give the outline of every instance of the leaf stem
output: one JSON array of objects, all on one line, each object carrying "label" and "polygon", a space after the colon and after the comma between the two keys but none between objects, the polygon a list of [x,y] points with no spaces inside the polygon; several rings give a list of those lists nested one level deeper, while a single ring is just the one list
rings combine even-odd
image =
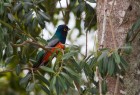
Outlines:
[{"label": "leaf stem", "polygon": [[102,92],[102,78],[98,68],[97,66],[96,69],[97,76],[99,80],[99,95],[103,95]]},{"label": "leaf stem", "polygon": [[[62,13],[64,20],[65,23],[65,15],[63,10],[62,10]],[[62,0],[59,0],[60,7],[63,9],[62,6],[61,2],[60,1]]]}]

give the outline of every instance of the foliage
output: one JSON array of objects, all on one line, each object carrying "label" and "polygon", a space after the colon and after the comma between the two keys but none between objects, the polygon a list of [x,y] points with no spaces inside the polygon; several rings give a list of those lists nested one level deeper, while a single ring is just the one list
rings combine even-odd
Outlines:
[{"label": "foliage", "polygon": [[[129,31],[127,36],[126,41],[127,42],[125,46],[114,50],[106,48],[97,51],[96,54],[92,54],[83,58],[84,59],[80,60],[78,58],[81,46],[67,46],[64,52],[60,50],[56,57],[55,61],[53,57],[50,60],[49,65],[40,67],[36,72],[32,72],[32,65],[36,62],[36,56],[39,51],[40,46],[44,47],[47,43],[47,41],[43,39],[40,35],[42,29],[47,28],[46,23],[52,23],[55,27],[60,19],[55,17],[56,15],[58,16],[62,11],[63,15],[63,20],[65,24],[68,24],[70,20],[70,13],[73,13],[76,18],[76,23],[75,27],[80,31],[78,36],[82,36],[81,27],[82,21],[84,21],[84,25],[86,30],[96,29],[96,13],[95,8],[91,7],[87,2],[95,3],[95,0],[72,0],[68,3],[66,8],[57,8],[56,5],[62,2],[58,0],[1,0],[0,5],[0,66],[0,85],[1,83],[0,90],[1,90],[0,94],[4,94],[6,95],[10,93],[16,95],[16,93],[30,94],[31,91],[37,94],[41,94],[46,93],[49,95],[61,95],[65,94],[70,95],[74,94],[76,95],[80,94],[81,95],[95,95],[99,94],[99,81],[95,79],[99,75],[94,72],[97,72],[97,67],[99,68],[99,72],[102,78],[102,93],[106,94],[107,90],[106,76],[116,77],[116,74],[123,75],[127,69],[128,65],[123,56],[130,53],[132,49],[131,47],[131,43],[127,43],[132,41],[133,37],[131,37],[134,33],[134,39],[136,34],[140,32],[133,32],[138,29],[139,25],[139,20],[133,25],[131,30]],[[31,72],[25,75],[24,71],[27,70]],[[85,79],[82,78],[83,74]],[[85,16],[83,18],[83,12]],[[31,43],[27,43],[28,40]],[[76,91],[75,86],[77,89]]]},{"label": "foliage", "polygon": [[[76,25],[75,27],[79,29],[79,37],[82,33],[81,32],[81,25],[83,18],[85,21],[85,28],[91,29],[94,24],[95,27],[96,23],[96,16],[92,16],[95,15],[95,9],[92,8],[86,1],[82,0],[71,0],[69,4],[68,2],[66,8],[61,8],[63,7],[57,8],[55,4],[59,4],[59,0],[1,0],[0,5],[0,60],[0,74],[2,77],[1,79],[6,78],[6,81],[10,83],[7,84],[3,82],[2,84],[7,88],[7,89],[0,93],[2,94],[6,94],[13,93],[14,95],[18,92],[20,93],[22,90],[24,95],[25,94],[29,93],[34,90],[35,88],[34,93],[43,93],[38,90],[39,87],[47,93],[64,93],[64,91],[70,91],[70,88],[71,89],[75,90],[73,80],[79,83],[81,71],[82,70],[79,65],[77,59],[76,61],[77,56],[73,57],[76,53],[76,56],[79,52],[72,49],[70,48],[72,47],[68,47],[64,55],[61,53],[57,55],[57,57],[55,65],[40,67],[42,68],[38,71],[40,72],[35,72],[24,77],[24,73],[22,73],[26,70],[29,70],[30,72],[32,64],[36,61],[36,56],[38,52],[38,48],[39,48],[36,44],[42,45],[43,46],[47,44],[47,40],[46,42],[40,35],[42,29],[47,28],[44,23],[52,23],[55,27],[60,19],[55,17],[58,16],[61,12],[65,13],[63,15],[63,20],[66,25],[69,22],[70,18],[70,13],[73,13],[77,19],[76,20]],[[95,22],[88,25],[88,21],[93,18],[92,22]],[[46,79],[44,75],[48,74],[50,77],[50,79]],[[30,41],[37,44],[26,43],[26,41]],[[81,15],[84,11],[85,13],[85,18]],[[6,89],[2,86],[0,86],[0,89]],[[89,2],[93,2],[95,0],[88,0]],[[15,83],[17,79],[20,83]],[[8,84],[12,86],[13,87],[8,87]],[[25,91],[25,86],[27,92],[23,92]],[[13,89],[10,92],[9,89]],[[54,89],[55,87],[55,90],[51,90]]]}]

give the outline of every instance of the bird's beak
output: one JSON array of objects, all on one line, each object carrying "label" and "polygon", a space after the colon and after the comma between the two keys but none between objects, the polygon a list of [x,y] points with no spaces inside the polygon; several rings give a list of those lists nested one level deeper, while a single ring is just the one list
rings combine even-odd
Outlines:
[{"label": "bird's beak", "polygon": [[68,28],[68,32],[70,29],[71,28]]}]

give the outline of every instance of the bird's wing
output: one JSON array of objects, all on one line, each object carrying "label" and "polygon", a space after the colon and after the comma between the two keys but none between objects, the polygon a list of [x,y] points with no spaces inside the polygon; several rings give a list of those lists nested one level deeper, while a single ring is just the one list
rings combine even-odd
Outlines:
[{"label": "bird's wing", "polygon": [[35,68],[39,67],[43,57],[45,53],[45,51],[43,50],[41,51],[39,51],[36,57],[36,60],[37,62],[33,64],[33,68]]},{"label": "bird's wing", "polygon": [[47,46],[50,47],[54,47],[59,41],[59,39],[57,38],[53,38],[55,39],[51,39],[48,44]]},{"label": "bird's wing", "polygon": [[[40,51],[37,55],[37,63],[33,65],[33,68],[38,68],[41,64],[44,57],[48,55],[48,57],[52,55],[50,54],[53,52],[46,52],[44,50]],[[53,37],[49,40],[49,41],[47,46],[45,47],[54,47],[59,43],[59,39],[55,36]]]}]

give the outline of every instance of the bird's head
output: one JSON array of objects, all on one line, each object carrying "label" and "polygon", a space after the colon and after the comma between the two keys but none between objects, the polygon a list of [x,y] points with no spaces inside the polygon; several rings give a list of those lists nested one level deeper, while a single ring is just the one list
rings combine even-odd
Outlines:
[{"label": "bird's head", "polygon": [[70,30],[67,25],[59,25],[57,29],[58,32],[68,32]]},{"label": "bird's head", "polygon": [[57,29],[55,35],[61,40],[59,41],[65,42],[68,31],[70,30],[67,25],[59,25]]}]

